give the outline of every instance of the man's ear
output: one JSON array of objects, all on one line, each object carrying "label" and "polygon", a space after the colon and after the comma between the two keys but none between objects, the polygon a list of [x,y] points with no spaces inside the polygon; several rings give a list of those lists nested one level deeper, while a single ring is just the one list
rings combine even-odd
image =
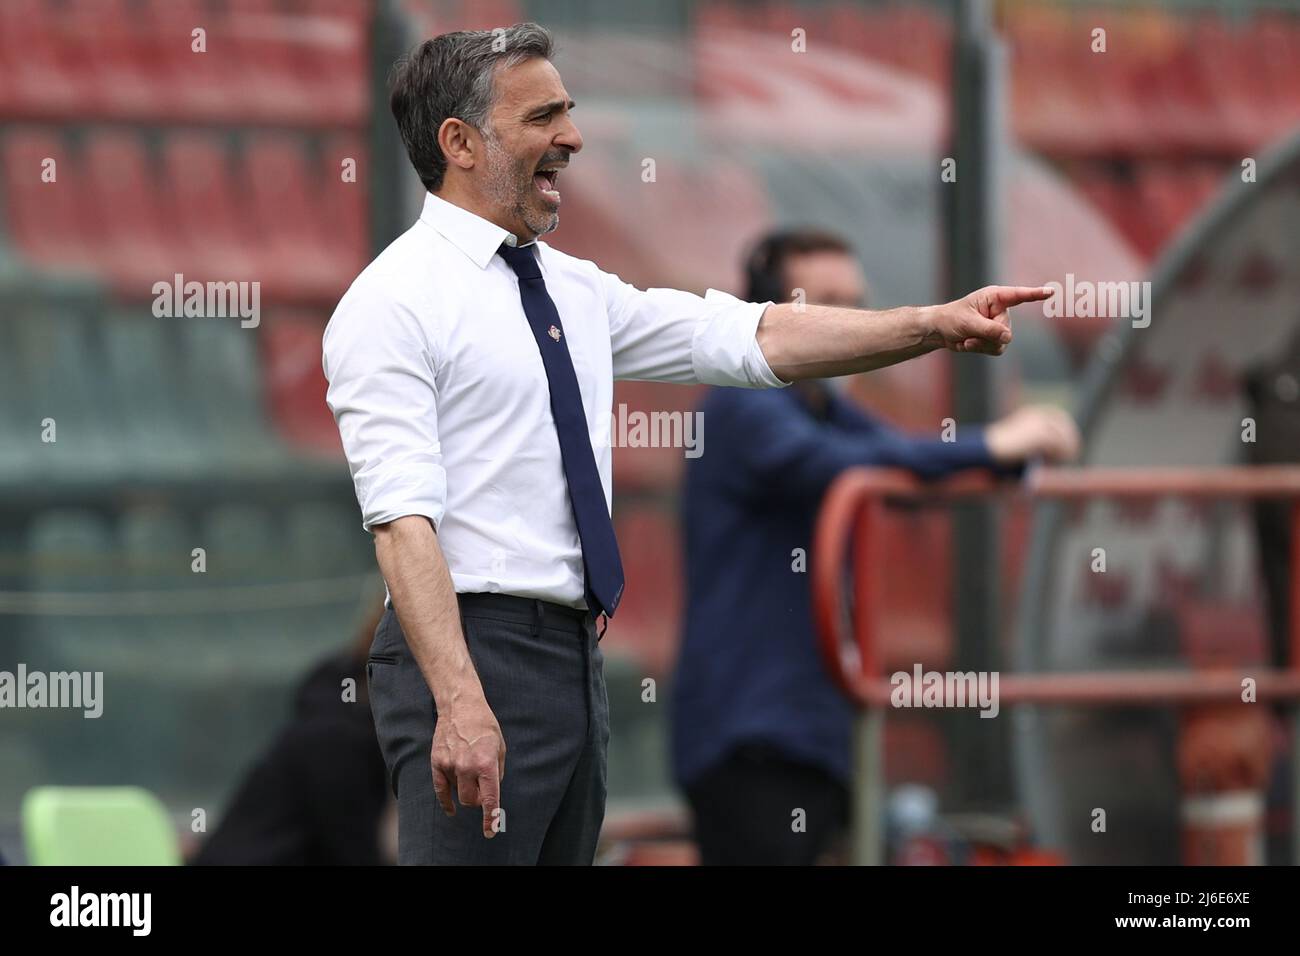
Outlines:
[{"label": "man's ear", "polygon": [[448,117],[439,127],[437,141],[449,165],[454,165],[464,170],[473,168],[480,148],[481,140],[476,130],[464,121],[454,117]]}]

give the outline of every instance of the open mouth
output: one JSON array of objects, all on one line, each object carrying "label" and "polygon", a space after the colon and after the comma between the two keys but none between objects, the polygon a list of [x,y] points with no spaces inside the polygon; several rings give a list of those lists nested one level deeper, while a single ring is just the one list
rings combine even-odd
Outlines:
[{"label": "open mouth", "polygon": [[559,203],[560,195],[556,188],[559,167],[537,170],[534,176],[534,183],[539,191],[549,200],[553,203]]}]

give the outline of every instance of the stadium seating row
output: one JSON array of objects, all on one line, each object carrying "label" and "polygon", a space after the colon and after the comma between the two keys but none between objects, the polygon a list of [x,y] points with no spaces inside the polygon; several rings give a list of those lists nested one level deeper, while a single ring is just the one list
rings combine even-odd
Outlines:
[{"label": "stadium seating row", "polygon": [[[9,0],[0,7],[0,115],[9,118],[360,127],[367,113],[366,27],[373,8],[371,0],[240,0],[215,5],[204,0]],[[1214,13],[1128,11],[1101,6],[1064,10],[1027,6],[1013,8],[1005,23],[1010,49],[1014,123],[1024,142],[1042,151],[1071,153],[1237,151],[1268,139],[1300,118],[1300,21],[1291,15],[1260,15],[1237,22]],[[814,42],[829,42],[947,86],[951,25],[942,12],[913,4],[872,7],[845,2],[814,7],[786,3],[753,5],[727,2],[702,5],[695,18],[697,32],[720,26],[789,33],[794,24]],[[511,3],[492,3],[493,22],[505,22],[518,12]],[[1092,30],[1106,29],[1107,52],[1094,54]],[[203,29],[205,53],[193,50],[195,29]]]},{"label": "stadium seating row", "polygon": [[[157,783],[178,775],[214,792],[222,792],[291,706],[291,689],[304,669],[349,644],[364,594],[374,600],[373,561],[353,509],[338,499],[287,504],[215,503],[187,508],[138,496],[110,514],[71,503],[34,514],[13,544],[5,545],[4,590],[38,593],[49,603],[41,614],[7,617],[8,651],[34,669],[103,672],[104,713],[96,723],[97,739],[115,742],[112,746],[86,748],[86,723],[79,718],[41,723],[37,772],[59,772],[81,781],[135,779]],[[58,613],[60,595],[98,592],[114,596],[103,606],[120,610],[93,615]],[[205,572],[194,572],[194,548],[204,548]],[[122,604],[136,594],[135,613],[120,613]],[[75,766],[60,767],[66,754],[77,754]],[[11,539],[16,529],[7,523],[3,534]]]},{"label": "stadium seating row", "polygon": [[[52,612],[24,619],[19,629],[27,649],[52,667],[82,660],[80,669],[152,664],[180,674],[190,667],[231,665],[231,653],[248,653],[263,639],[276,642],[265,649],[266,659],[290,660],[327,634],[340,639],[340,608],[352,615],[361,593],[316,593],[276,606],[272,592],[281,585],[289,596],[313,582],[362,574],[374,570],[355,509],[339,499],[276,505],[265,503],[217,503],[195,508],[158,500],[129,504],[111,515],[74,505],[45,509],[34,515],[6,552],[15,556],[0,571],[5,588],[48,594],[183,590],[191,594],[169,614],[165,595],[152,603],[154,614],[143,620],[131,614],[85,617],[73,628],[72,617]],[[637,661],[643,676],[663,677],[670,667],[681,589],[675,516],[659,507],[642,505],[621,509],[619,535],[638,546],[624,549],[630,590],[608,646]],[[205,588],[237,590],[221,608],[192,595]],[[192,571],[194,548],[204,548],[205,573]],[[214,638],[211,647],[196,639],[197,632]]]},{"label": "stadium seating row", "polygon": [[239,0],[219,5],[196,0],[8,0],[0,6],[0,116],[23,119],[168,121],[190,123],[263,123],[293,126],[360,126],[367,112],[367,25],[371,0],[314,0],[289,4],[275,0]]},{"label": "stadium seating row", "polygon": [[6,450],[0,469],[0,482],[12,487],[31,481],[187,480],[192,477],[239,477],[284,467],[291,460],[268,426],[259,374],[257,332],[242,328],[235,318],[155,318],[146,307],[92,315],[45,305],[36,310],[13,310],[0,317],[0,396],[7,413],[0,417],[0,442]]},{"label": "stadium seating row", "polygon": [[1168,239],[1177,233],[1223,186],[1226,174],[1235,164],[1202,159],[1194,159],[1186,162],[1153,160],[1131,164],[1131,175],[1118,175],[1104,163],[1080,162],[1071,172],[1072,181],[1145,257],[1153,258]]},{"label": "stadium seating row", "polygon": [[[1240,16],[1211,11],[1168,10],[1152,3],[1126,9],[1116,5],[1008,3],[999,7],[999,25],[1007,44],[1010,93],[1008,116],[1018,140],[1029,149],[1064,163],[1071,178],[1145,256],[1151,258],[1221,185],[1226,174],[1248,156],[1256,157],[1300,121],[1300,16],[1276,11]],[[925,80],[941,93],[948,89],[952,23],[944,11],[911,2],[867,7],[849,2],[807,7],[786,2],[750,4],[716,0],[700,7],[694,22],[701,65],[709,66],[711,31],[726,30],[730,39],[752,37],[756,51],[774,35],[786,36],[801,28],[809,51],[828,44]],[[714,102],[745,101],[764,94],[746,74],[708,68],[697,75],[698,95]],[[801,64],[798,76],[833,97],[862,98],[864,89],[836,91],[833,80]]]},{"label": "stadium seating row", "polygon": [[[16,127],[4,135],[0,150],[8,230],[19,251],[39,266],[86,269],[109,279],[118,296],[130,299],[150,298],[152,285],[180,273],[196,281],[260,281],[262,301],[299,301],[332,305],[368,257],[364,144],[348,134],[330,136],[309,151],[309,139],[296,134],[252,133],[245,136],[178,130],[149,136],[136,130],[92,128],[75,137],[42,128]],[[349,160],[358,166],[353,177]]]},{"label": "stadium seating row", "polygon": [[918,4],[866,5],[851,1],[813,5],[790,2],[745,3],[734,0],[715,0],[697,5],[693,26],[698,35],[717,28],[757,31],[792,37],[792,30],[801,29],[810,50],[824,43],[859,53],[875,61],[892,65],[938,83],[946,82],[951,34],[948,19],[940,12]]},{"label": "stadium seating row", "polygon": [[[1009,115],[1023,144],[1050,154],[1089,155],[1199,153],[1234,155],[1274,138],[1300,120],[1300,17],[1279,12],[1237,18],[1211,11],[1164,10],[1153,4],[1127,10],[1117,5],[1004,4],[1001,23],[1008,46],[1012,104]],[[847,2],[810,6],[788,2],[753,4],[717,0],[700,6],[694,24],[700,36],[717,27],[788,35],[802,28],[809,50],[826,43],[927,79],[943,90],[948,87],[952,26],[945,12],[916,3],[871,5]],[[1105,30],[1105,52],[1094,52],[1094,30]]]},{"label": "stadium seating row", "polygon": [[[54,602],[42,614],[21,619],[18,631],[33,666],[104,670],[109,676],[151,673],[179,681],[244,669],[254,653],[263,667],[288,666],[347,640],[348,623],[362,597],[364,575],[374,573],[367,548],[357,546],[364,535],[354,513],[341,504],[308,502],[281,508],[250,504],[218,504],[189,513],[169,504],[151,502],[126,507],[109,519],[101,512],[72,507],[47,509],[32,518],[25,535],[23,587]],[[92,616],[59,614],[58,595],[100,591],[123,597],[143,591],[155,595],[144,604],[147,614],[131,613],[109,602],[109,612]],[[194,550],[202,548],[203,572],[194,571]],[[338,582],[356,579],[356,587],[340,587]]]},{"label": "stadium seating row", "polygon": [[1007,20],[1012,82],[1011,116],[1022,142],[1051,154],[1094,155],[1200,155],[1237,156],[1279,136],[1300,119],[1300,17],[1278,13],[1231,20],[1216,13],[1167,12],[1154,8],[1128,11],[1099,7],[1068,12],[1026,8]]}]

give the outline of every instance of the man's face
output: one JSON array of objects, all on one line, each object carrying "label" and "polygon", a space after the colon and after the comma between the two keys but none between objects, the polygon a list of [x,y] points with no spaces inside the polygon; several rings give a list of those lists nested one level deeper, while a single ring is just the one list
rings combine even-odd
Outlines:
[{"label": "man's face", "polygon": [[855,258],[840,252],[823,251],[792,256],[785,261],[785,293],[788,297],[795,288],[804,290],[803,301],[809,304],[856,308],[865,308],[867,298],[867,287],[861,268]]},{"label": "man's face", "polygon": [[484,137],[488,161],[475,171],[483,197],[496,214],[493,219],[526,242],[556,229],[561,198],[556,186],[557,170],[568,164],[570,155],[582,149],[582,137],[569,115],[573,105],[556,69],[547,59],[534,58],[495,74],[496,101]]}]

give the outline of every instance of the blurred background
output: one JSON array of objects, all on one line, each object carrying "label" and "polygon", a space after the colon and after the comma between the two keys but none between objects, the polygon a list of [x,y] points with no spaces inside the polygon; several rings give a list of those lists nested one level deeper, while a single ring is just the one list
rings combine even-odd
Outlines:
[{"label": "blurred background", "polygon": [[[1234,463],[1250,374],[1283,357],[1300,318],[1300,4],[1293,2],[1005,2],[988,4],[988,34],[962,21],[953,3],[700,0],[0,0],[0,670],[102,670],[106,708],[94,721],[74,711],[0,710],[0,854],[24,860],[19,807],[34,786],[139,785],[161,800],[190,854],[196,807],[212,829],[294,705],[295,688],[321,659],[352,646],[373,617],[377,573],[324,393],[319,338],[337,299],[370,258],[416,218],[421,196],[388,112],[385,79],[395,56],[434,33],[536,20],[551,29],[586,146],[566,175],[562,225],[547,241],[637,285],[739,291],[745,249],[773,225],[819,225],[852,238],[878,307],[944,300],[971,270],[1005,282],[1153,280],[1158,316],[1150,336],[1127,335],[1107,318],[1022,319],[1007,359],[972,373],[944,352],[855,381],[855,395],[900,425],[933,432],[942,418],[1034,399],[1078,408],[1093,465]],[[1271,616],[1248,508],[1115,510],[1101,502],[1051,524],[1022,505],[1005,509],[994,542],[936,512],[892,516],[883,632],[900,661],[954,662],[972,624],[953,621],[950,580],[973,561],[992,567],[994,594],[974,618],[986,635],[981,660],[1059,669],[1265,661]],[[885,742],[888,785],[922,786],[948,807],[1008,815],[1065,862],[1171,863],[1179,859],[1174,727],[1167,711],[1061,711],[972,740],[942,715],[892,715]],[[615,516],[628,574],[627,598],[604,643],[612,723],[607,861],[691,862],[693,852],[667,771],[664,715],[680,622],[679,448],[615,449]],[[184,279],[260,282],[261,320],[156,317],[153,286]],[[1073,780],[1111,781],[1115,805],[1133,804],[1128,833],[1098,850],[1073,802]],[[1119,592],[1058,572],[1050,558],[1105,534],[1118,542]],[[938,173],[972,129],[984,131],[989,163],[959,167],[958,185],[983,197],[985,212],[973,249],[957,190]],[[698,389],[620,382],[615,402],[643,410],[690,410]],[[660,706],[641,701],[644,678],[658,680]],[[1285,840],[1290,817],[1276,816],[1269,832]]]}]

